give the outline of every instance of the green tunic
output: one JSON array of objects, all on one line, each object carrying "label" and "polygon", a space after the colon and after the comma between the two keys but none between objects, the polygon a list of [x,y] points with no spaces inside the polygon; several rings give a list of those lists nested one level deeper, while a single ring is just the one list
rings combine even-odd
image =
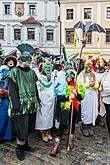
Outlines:
[{"label": "green tunic", "polygon": [[15,68],[11,70],[8,76],[8,78],[9,78],[14,82],[15,82],[18,87],[19,91],[18,90],[19,94],[20,104],[20,112],[15,112],[17,111],[13,109],[13,104],[12,106],[11,97],[10,100],[10,105],[9,112],[9,116],[17,116],[28,113],[29,115],[29,113],[33,113],[37,111],[38,109],[39,111],[39,106],[38,99],[36,93],[36,83],[37,79],[36,75],[34,71],[30,69],[28,71],[24,71],[19,68]]}]

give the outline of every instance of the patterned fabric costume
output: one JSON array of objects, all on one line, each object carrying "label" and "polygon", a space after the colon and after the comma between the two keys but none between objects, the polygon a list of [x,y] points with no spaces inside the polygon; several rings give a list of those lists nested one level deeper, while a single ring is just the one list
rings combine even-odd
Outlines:
[{"label": "patterned fabric costume", "polygon": [[[81,101],[85,95],[85,90],[82,85],[81,87],[80,85],[80,89],[77,85],[74,84],[74,77],[75,75],[72,70],[67,70],[66,75],[66,79],[62,81],[66,81],[65,82],[63,85],[65,84],[65,87],[66,91],[64,95],[57,95],[58,99],[59,99],[60,105],[59,119],[60,123],[58,131],[56,137],[55,137],[53,146],[50,153],[51,156],[55,156],[58,152],[59,147],[61,139],[62,138],[65,126],[69,124],[70,122],[71,113],[72,107],[73,105],[73,110],[72,127],[71,144],[71,150],[73,147],[73,135],[75,131],[75,123],[77,115],[78,108],[79,104],[79,101]],[[57,92],[58,94],[57,88],[59,88],[58,84],[55,88],[55,93]],[[60,85],[62,85],[61,83]],[[64,89],[64,86],[63,87]]]},{"label": "patterned fabric costume", "polygon": [[[12,140],[12,122],[10,117],[9,119],[8,112],[9,103],[8,92],[8,85],[7,81],[2,79],[1,81],[0,79],[0,88],[2,88],[6,91],[5,92],[1,98],[0,99],[0,141],[5,140]],[[0,67],[0,78],[3,78],[5,71],[8,73],[9,69],[6,65],[4,65]],[[2,77],[1,75],[2,73]]]},{"label": "patterned fabric costume", "polygon": [[17,68],[12,69],[7,77],[8,77],[9,88],[10,104],[9,114],[12,118],[13,119],[16,130],[17,141],[16,154],[18,159],[20,160],[24,160],[24,151],[32,151],[32,146],[31,148],[28,144],[28,140],[29,134],[34,128],[35,130],[35,125],[36,111],[39,110],[39,99],[36,84],[36,82],[38,79],[35,73],[31,68],[30,70],[30,64],[32,59],[30,54],[28,52],[24,52],[21,54],[20,61],[20,66],[16,67]]},{"label": "patterned fabric costume", "polygon": [[[15,86],[19,86],[19,90],[17,94],[19,95],[19,99],[17,100],[15,100],[16,98],[13,100],[16,101],[18,105],[14,105],[17,106],[19,107],[14,107],[13,101],[11,98],[10,106],[9,115],[12,116],[20,116],[18,115],[33,113],[37,111],[39,106],[38,100],[35,92],[36,90],[36,81],[38,80],[36,75],[35,75],[34,71],[28,68],[27,70],[22,68],[20,66],[16,68],[11,70],[10,74],[7,76],[17,85]],[[21,109],[17,111],[16,110],[16,109]]]}]

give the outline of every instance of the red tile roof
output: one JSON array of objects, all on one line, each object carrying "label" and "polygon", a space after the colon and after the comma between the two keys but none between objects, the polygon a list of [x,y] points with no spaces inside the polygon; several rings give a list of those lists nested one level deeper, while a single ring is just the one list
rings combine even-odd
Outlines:
[{"label": "red tile roof", "polygon": [[23,24],[34,24],[43,25],[41,23],[32,16],[27,19],[21,22]]}]

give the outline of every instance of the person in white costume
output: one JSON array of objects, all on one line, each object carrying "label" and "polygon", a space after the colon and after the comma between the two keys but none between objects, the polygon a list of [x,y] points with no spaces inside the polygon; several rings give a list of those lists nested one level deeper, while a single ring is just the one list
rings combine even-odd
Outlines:
[{"label": "person in white costume", "polygon": [[110,65],[109,63],[109,68],[105,73],[105,74],[102,79],[101,86],[100,91],[101,89],[101,93],[102,101],[104,103],[106,111],[106,122],[108,131],[108,135],[110,138]]},{"label": "person in white costume", "polygon": [[82,131],[83,135],[87,137],[89,136],[93,136],[94,132],[93,131],[93,126],[95,125],[95,121],[98,115],[98,87],[99,87],[98,83],[96,79],[95,73],[92,70],[92,63],[91,61],[87,61],[86,60],[85,65],[84,71],[81,72],[78,77],[78,83],[83,83],[86,89],[86,94],[85,98],[81,101],[81,113],[82,127]]},{"label": "person in white costume", "polygon": [[36,114],[36,122],[35,129],[38,130],[42,131],[42,140],[45,142],[49,142],[47,141],[52,140],[52,137],[50,133],[50,130],[53,126],[54,109],[54,104],[55,100],[54,93],[54,76],[52,74],[52,66],[50,62],[48,61],[46,61],[42,63],[41,72],[39,74],[39,82],[37,84],[39,95],[39,97],[41,101],[40,103],[41,105],[40,112],[39,110]]},{"label": "person in white costume", "polygon": [[104,116],[106,113],[105,107],[103,102],[102,101],[101,97],[99,96],[101,96],[100,93],[100,85],[103,78],[105,74],[105,64],[106,64],[104,60],[105,59],[100,59],[100,61],[98,61],[97,66],[96,76],[99,83],[98,98],[98,114],[99,112],[98,117],[96,121],[96,125],[97,124],[100,126],[104,126]]}]

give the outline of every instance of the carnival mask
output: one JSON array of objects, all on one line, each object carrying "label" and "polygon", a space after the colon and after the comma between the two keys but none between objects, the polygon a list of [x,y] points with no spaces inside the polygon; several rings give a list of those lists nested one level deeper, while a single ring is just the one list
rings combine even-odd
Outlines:
[{"label": "carnival mask", "polygon": [[75,75],[73,71],[71,70],[67,70],[66,73],[66,79],[68,83],[73,82],[74,82],[74,79]]},{"label": "carnival mask", "polygon": [[42,73],[43,73],[47,76],[47,80],[50,81],[51,79],[52,65],[49,61],[45,61],[44,63],[43,61],[42,68]]},{"label": "carnival mask", "polygon": [[14,66],[14,62],[15,61],[11,60],[7,62],[7,66],[10,68],[13,68]]},{"label": "carnival mask", "polygon": [[85,72],[89,73],[93,70],[92,69],[93,64],[90,62],[86,62],[85,65]]},{"label": "carnival mask", "polygon": [[6,65],[2,65],[0,68],[0,81],[3,77],[7,76],[7,75],[9,71],[9,67]]}]

